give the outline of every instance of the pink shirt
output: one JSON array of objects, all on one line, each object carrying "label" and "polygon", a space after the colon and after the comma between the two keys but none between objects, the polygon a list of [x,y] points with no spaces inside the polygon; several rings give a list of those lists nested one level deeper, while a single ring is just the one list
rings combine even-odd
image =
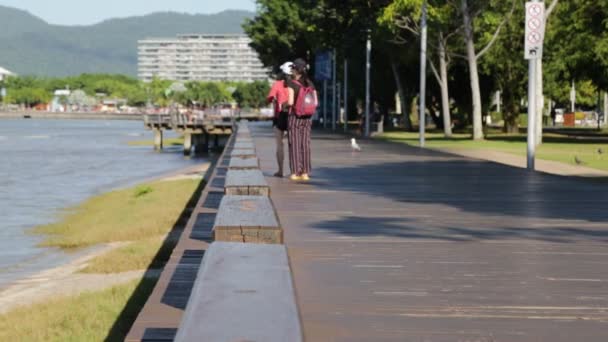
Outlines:
[{"label": "pink shirt", "polygon": [[271,88],[271,89],[267,97],[268,102],[274,102],[275,106],[275,117],[277,117],[281,110],[281,105],[288,102],[289,95],[288,90],[285,85],[284,81],[280,80],[281,81],[275,81]]}]

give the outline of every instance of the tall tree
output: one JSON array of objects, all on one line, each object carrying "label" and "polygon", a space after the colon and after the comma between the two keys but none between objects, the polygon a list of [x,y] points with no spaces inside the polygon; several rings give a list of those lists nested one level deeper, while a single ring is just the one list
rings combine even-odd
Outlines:
[{"label": "tall tree", "polygon": [[[478,140],[483,139],[482,118],[482,109],[481,94],[478,67],[478,62],[481,57],[486,54],[495,42],[502,28],[514,11],[516,0],[512,0],[512,6],[510,11],[506,13],[497,13],[491,10],[489,5],[491,1],[471,0],[460,0],[460,12],[463,22],[463,33],[469,70],[469,74],[473,109],[473,139]],[[484,36],[488,37],[489,28],[495,26],[494,32],[480,50],[476,48],[476,42],[483,41]]]},{"label": "tall tree", "polygon": [[[565,2],[560,2],[551,16],[546,37],[545,59],[547,72],[548,94],[556,100],[560,94],[551,93],[555,90],[560,89],[574,81],[582,81],[589,80],[600,89],[608,90],[608,32],[607,28],[608,22],[608,4],[604,1],[582,0],[572,0]],[[554,83],[561,83],[561,86]]]},{"label": "tall tree", "polygon": [[303,7],[299,5],[297,1],[269,0],[256,0],[257,6],[257,13],[255,18],[246,20],[243,26],[244,30],[252,40],[250,45],[258,53],[263,64],[268,67],[274,67],[276,68],[284,62],[292,59],[296,56],[306,56],[310,49],[306,36],[310,28],[308,22],[303,19],[308,16]]},{"label": "tall tree", "polygon": [[[428,1],[428,20],[430,41],[435,42],[436,46],[429,49],[429,64],[441,91],[441,100],[444,134],[447,138],[452,135],[451,122],[449,89],[448,84],[448,71],[455,48],[453,42],[456,35],[461,28],[454,19],[457,10],[451,2],[438,1]],[[381,21],[391,27],[397,27],[416,36],[420,35],[420,29],[418,24],[420,20],[423,0],[395,0],[384,11]],[[395,32],[397,37],[393,41],[398,44],[406,44],[409,40],[399,32]]]},{"label": "tall tree", "polygon": [[[491,75],[494,82],[494,86],[501,90],[502,98],[502,113],[504,124],[503,130],[507,133],[518,133],[518,118],[521,112],[521,99],[525,97],[526,92],[527,70],[527,63],[523,60],[524,42],[524,22],[525,10],[522,2],[517,2],[513,16],[505,24],[497,38],[495,46],[489,51],[484,59],[481,63],[481,68],[484,74]],[[506,6],[501,0],[497,0],[494,4],[494,8],[498,9],[501,5]]]}]

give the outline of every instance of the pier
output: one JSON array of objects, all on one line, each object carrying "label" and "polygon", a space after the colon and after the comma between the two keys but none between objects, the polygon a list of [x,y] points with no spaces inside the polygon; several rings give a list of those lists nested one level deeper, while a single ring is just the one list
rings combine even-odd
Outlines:
[{"label": "pier", "polygon": [[229,136],[232,132],[234,122],[231,120],[226,121],[221,118],[210,118],[202,119],[188,116],[184,114],[152,114],[150,115],[143,115],[143,119],[145,128],[154,132],[154,146],[155,150],[162,150],[164,145],[164,131],[169,130],[175,131],[184,136],[184,141],[183,145],[184,155],[191,155],[193,147],[197,154],[205,153],[209,148],[210,140],[213,139],[214,143],[214,147],[218,148],[220,136]]}]

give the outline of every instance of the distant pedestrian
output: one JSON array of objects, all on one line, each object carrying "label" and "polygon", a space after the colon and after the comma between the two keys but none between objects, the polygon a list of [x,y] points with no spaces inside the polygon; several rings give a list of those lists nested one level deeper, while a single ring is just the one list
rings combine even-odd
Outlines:
[{"label": "distant pedestrian", "polygon": [[308,75],[307,68],[307,63],[302,59],[296,59],[293,63],[293,67],[292,80],[287,81],[289,105],[290,109],[288,119],[288,131],[290,158],[291,180],[309,180],[311,172],[311,133],[312,117],[315,113],[318,105],[318,97],[313,83]]},{"label": "distant pedestrian", "polygon": [[291,77],[293,64],[292,62],[287,62],[280,66],[280,73],[277,79],[274,83],[267,97],[268,102],[274,104],[274,112],[273,123],[276,145],[276,155],[278,166],[278,170],[274,175],[277,177],[283,177],[284,155],[284,138],[288,128],[288,97],[289,95],[286,82]]}]

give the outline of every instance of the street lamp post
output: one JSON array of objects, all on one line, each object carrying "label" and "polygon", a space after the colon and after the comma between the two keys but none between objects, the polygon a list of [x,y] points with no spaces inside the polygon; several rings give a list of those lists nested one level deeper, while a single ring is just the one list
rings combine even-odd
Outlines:
[{"label": "street lamp post", "polygon": [[425,147],[425,113],[426,105],[425,101],[426,93],[426,81],[427,37],[427,4],[426,0],[422,4],[421,32],[421,36],[420,75],[420,82],[419,117],[419,123],[420,147]]},{"label": "street lamp post", "polygon": [[348,61],[346,58],[344,61],[344,124],[344,132],[346,133],[348,130]]},{"label": "street lamp post", "polygon": [[333,66],[332,77],[333,81],[332,92],[332,131],[336,131],[336,111],[339,107],[339,104],[335,103],[337,102],[338,94],[336,93],[337,89],[337,52],[335,48],[333,51],[332,57],[333,56],[332,60]]},{"label": "street lamp post", "polygon": [[365,102],[366,100],[365,107],[365,136],[368,137],[370,136],[370,87],[371,79],[370,81],[371,63],[371,52],[372,48],[371,35],[371,30],[367,30],[366,55],[366,87]]}]

